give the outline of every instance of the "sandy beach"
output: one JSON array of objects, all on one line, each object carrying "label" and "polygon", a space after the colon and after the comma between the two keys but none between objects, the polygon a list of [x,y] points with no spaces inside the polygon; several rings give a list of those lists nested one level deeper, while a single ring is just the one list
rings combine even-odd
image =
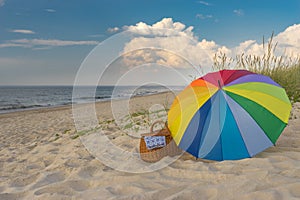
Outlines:
[{"label": "sandy beach", "polygon": [[[71,106],[15,112],[0,115],[0,199],[99,199],[248,199],[300,199],[300,103],[294,103],[289,123],[277,142],[276,146],[272,147],[252,158],[235,161],[207,162],[196,160],[191,156],[185,154],[169,165],[156,171],[145,173],[132,173],[116,170],[104,164],[87,151],[80,138],[80,134],[75,129]],[[100,125],[109,139],[115,144],[130,151],[138,152],[139,138],[133,139],[128,134],[132,127],[127,127],[127,133],[122,132],[113,121],[110,102],[98,102],[96,106],[97,115]],[[160,105],[170,105],[175,95],[163,93],[155,95],[133,98],[130,102],[130,113],[138,113],[142,110],[148,110]],[[136,119],[141,116],[135,114]]]}]

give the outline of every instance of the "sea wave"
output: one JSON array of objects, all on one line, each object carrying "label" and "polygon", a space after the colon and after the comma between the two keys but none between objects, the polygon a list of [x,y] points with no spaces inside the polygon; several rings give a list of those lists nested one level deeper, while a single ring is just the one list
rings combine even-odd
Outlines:
[{"label": "sea wave", "polygon": [[15,105],[10,105],[4,106],[0,106],[0,111],[4,111],[15,110],[19,110],[33,108],[37,108],[46,107],[48,106],[38,105],[26,105],[19,104]]},{"label": "sea wave", "polygon": [[98,86],[95,94],[94,87],[83,86],[85,87],[79,87],[80,92],[78,97],[73,96],[73,86],[0,86],[0,113],[4,113],[32,109],[37,109],[47,107],[51,107],[75,104],[104,101],[108,101],[112,99],[123,99],[130,98],[136,96],[145,96],[159,93],[169,91],[169,89],[165,87],[161,86],[143,86],[138,88],[130,86],[121,86],[117,87],[111,86]]}]

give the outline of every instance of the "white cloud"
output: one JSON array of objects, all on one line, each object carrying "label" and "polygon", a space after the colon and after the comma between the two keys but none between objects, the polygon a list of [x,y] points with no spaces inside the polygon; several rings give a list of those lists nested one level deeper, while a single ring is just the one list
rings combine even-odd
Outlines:
[{"label": "white cloud", "polygon": [[[190,62],[202,66],[211,66],[212,62],[212,58],[215,52],[221,49],[224,51],[229,52],[230,50],[217,44],[213,41],[208,41],[204,39],[200,41],[193,35],[193,26],[187,27],[179,22],[173,22],[172,18],[165,18],[160,21],[152,25],[148,25],[144,22],[140,22],[133,26],[126,27],[126,30],[140,35],[140,37],[133,38],[124,48],[124,52],[128,52],[133,51],[133,53],[126,55],[125,61],[128,66],[136,66],[136,60],[141,61],[147,61],[141,51],[135,51],[136,49],[140,49],[152,47],[156,49],[161,49],[166,51],[155,50],[154,61],[158,64],[167,64],[170,66],[181,68],[185,68],[184,63]],[[177,57],[173,55],[178,54]]]},{"label": "white cloud", "polygon": [[238,16],[243,16],[244,15],[244,11],[241,9],[235,9],[237,10],[233,10],[233,13]]},{"label": "white cloud", "polygon": [[[184,68],[187,60],[195,65],[200,65],[206,67],[212,67],[212,57],[219,51],[221,51],[229,56],[235,57],[238,54],[255,55],[262,56],[267,47],[263,48],[263,44],[253,40],[249,40],[242,42],[235,47],[231,48],[217,44],[215,41],[209,41],[205,39],[200,39],[194,36],[193,27],[187,27],[183,24],[179,22],[175,22],[170,18],[165,18],[151,26],[143,22],[140,22],[135,25],[124,27],[124,29],[137,34],[138,35],[125,45],[123,52],[128,52],[124,56],[124,61],[127,66],[134,66],[148,62],[167,65],[180,68]],[[300,24],[289,27],[284,31],[275,36],[273,41],[278,43],[276,50],[277,54],[276,55],[288,54],[290,56],[300,56]],[[149,52],[149,48],[156,49]],[[177,58],[182,56],[182,59]],[[181,56],[174,56],[176,54]]]},{"label": "white cloud", "polygon": [[106,30],[110,33],[114,33],[119,31],[121,29],[117,27],[112,27],[114,28],[109,28]]},{"label": "white cloud", "polygon": [[85,45],[96,45],[100,42],[94,41],[70,41],[66,40],[48,39],[49,40],[41,39],[19,39],[17,40],[12,40],[8,41],[5,43],[0,44],[0,48],[11,47],[20,47],[29,48],[42,49],[46,49],[46,47],[59,47],[66,46]]},{"label": "white cloud", "polygon": [[19,44],[7,42],[8,43],[4,43],[0,44],[0,48],[15,47],[24,47],[24,45],[23,44]]},{"label": "white cloud", "polygon": [[186,60],[173,52],[162,49],[155,49],[147,48],[145,49],[140,49],[133,51],[131,51],[124,55],[122,55],[123,63],[128,66],[132,68],[136,66],[148,64],[155,63],[159,65],[166,66],[172,66],[175,68],[186,68],[190,66],[190,63]]},{"label": "white cloud", "polygon": [[5,2],[5,0],[0,0],[0,7],[4,6]]},{"label": "white cloud", "polygon": [[35,34],[35,32],[31,30],[21,29],[16,29],[15,30],[11,30],[9,31],[15,33],[30,34]]},{"label": "white cloud", "polygon": [[[273,45],[277,44],[275,51],[275,56],[279,56],[284,55],[291,57],[296,57],[300,56],[300,24],[296,24],[287,28],[282,32],[277,35],[274,36],[273,41]],[[239,54],[243,53],[247,55],[258,55],[256,56],[262,55],[266,50],[267,52],[267,44],[264,45],[254,40],[250,40],[243,42],[238,46],[232,49],[235,54]]]},{"label": "white cloud", "polygon": [[188,28],[183,24],[179,22],[173,22],[173,18],[163,18],[162,20],[152,25],[148,25],[144,22],[140,22],[135,25],[128,26],[124,26],[123,29],[135,33],[142,35],[166,36],[180,36],[178,35],[193,37],[193,26],[188,27]]},{"label": "white cloud", "polygon": [[211,15],[198,14],[197,13],[196,18],[203,19],[203,20],[206,19],[210,19],[214,17]]},{"label": "white cloud", "polygon": [[277,47],[281,52],[291,56],[293,55],[295,56],[300,55],[300,24],[294,24],[286,29],[286,30],[280,33],[276,36],[274,38],[274,42],[276,42],[278,43],[278,47]]},{"label": "white cloud", "polygon": [[56,12],[56,10],[48,8],[49,9],[44,9],[44,11],[52,13]]},{"label": "white cloud", "polygon": [[206,6],[210,6],[213,5],[205,1],[198,1],[198,3],[199,3]]}]

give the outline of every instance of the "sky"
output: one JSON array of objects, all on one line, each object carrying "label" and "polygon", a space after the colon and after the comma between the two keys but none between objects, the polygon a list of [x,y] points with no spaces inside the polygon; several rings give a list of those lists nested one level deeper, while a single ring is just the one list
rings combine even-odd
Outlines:
[{"label": "sky", "polygon": [[[285,1],[281,0],[233,0],[229,1],[219,0],[154,0],[150,1],[142,0],[74,0],[70,1],[56,0],[0,0],[0,85],[72,85],[80,68],[95,48],[106,54],[107,45],[113,47],[116,55],[124,55],[111,61],[111,69],[105,71],[104,84],[115,84],[108,81],[110,77],[118,73],[120,74],[113,79],[117,82],[124,74],[124,68],[127,73],[135,66],[152,63],[152,68],[145,68],[148,74],[152,72],[161,78],[168,72],[156,73],[169,65],[182,72],[187,60],[192,62],[192,65],[209,65],[205,55],[211,56],[217,51],[221,50],[231,55],[243,52],[257,54],[262,53],[262,36],[268,38],[274,31],[275,39],[279,44],[279,51],[300,54],[300,0]],[[134,39],[129,36],[124,40],[120,52],[113,43],[123,31],[131,32],[140,35]],[[140,48],[153,48],[165,49],[159,52],[135,51]],[[147,76],[137,72],[139,76],[129,75],[132,84],[136,83],[131,79],[142,79]],[[90,81],[87,73],[83,84],[94,84]],[[157,30],[166,29],[174,32],[169,34]],[[195,42],[192,44],[184,39],[188,37]],[[104,68],[97,73],[104,72],[106,66],[100,66]],[[98,63],[104,64],[99,57]],[[179,59],[180,56],[186,59]],[[205,53],[201,52],[205,48]]]}]

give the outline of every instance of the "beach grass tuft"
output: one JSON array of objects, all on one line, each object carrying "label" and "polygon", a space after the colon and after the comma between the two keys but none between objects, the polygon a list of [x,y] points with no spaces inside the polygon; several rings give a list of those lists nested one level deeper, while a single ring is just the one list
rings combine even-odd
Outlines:
[{"label": "beach grass tuft", "polygon": [[215,71],[225,69],[244,69],[260,74],[268,76],[284,88],[289,98],[293,102],[300,102],[300,79],[299,81],[300,73],[300,57],[293,57],[285,55],[277,56],[275,54],[277,43],[274,44],[273,33],[267,44],[263,43],[264,53],[261,55],[247,55],[243,53],[237,55],[233,58],[228,56],[222,52],[217,52],[214,56],[212,69]]}]

